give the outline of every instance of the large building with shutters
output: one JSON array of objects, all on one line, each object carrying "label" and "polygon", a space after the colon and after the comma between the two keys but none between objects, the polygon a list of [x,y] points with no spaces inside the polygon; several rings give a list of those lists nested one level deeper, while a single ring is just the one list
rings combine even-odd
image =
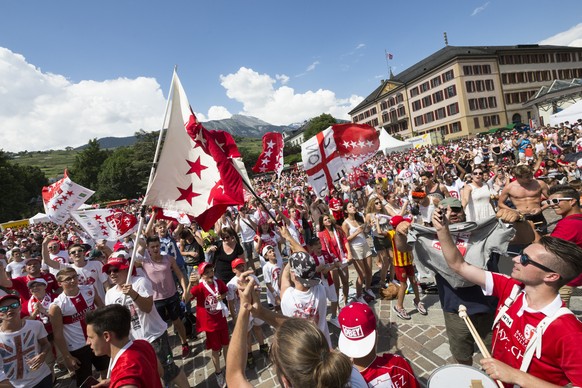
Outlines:
[{"label": "large building with shutters", "polygon": [[381,81],[381,85],[349,113],[354,123],[365,123],[377,128],[384,128],[392,135],[397,134],[406,137],[421,135],[430,132],[440,132],[445,140],[469,136],[514,123],[527,123],[538,116],[535,107],[523,105],[544,86],[548,86],[555,80],[569,80],[582,77],[582,48],[574,47],[530,45],[511,46],[485,46],[467,47],[447,46],[391,78]]}]

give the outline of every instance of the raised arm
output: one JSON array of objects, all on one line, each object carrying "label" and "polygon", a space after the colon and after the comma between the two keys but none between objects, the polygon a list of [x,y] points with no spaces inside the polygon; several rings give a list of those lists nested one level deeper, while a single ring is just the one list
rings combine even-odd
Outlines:
[{"label": "raised arm", "polygon": [[440,243],[443,255],[449,267],[458,274],[467,280],[484,288],[486,279],[486,271],[480,268],[474,266],[466,262],[454,242],[451,235],[448,225],[448,219],[451,212],[450,207],[447,207],[447,211],[446,215],[441,208],[436,208],[432,218],[433,226],[437,232],[438,239]]}]

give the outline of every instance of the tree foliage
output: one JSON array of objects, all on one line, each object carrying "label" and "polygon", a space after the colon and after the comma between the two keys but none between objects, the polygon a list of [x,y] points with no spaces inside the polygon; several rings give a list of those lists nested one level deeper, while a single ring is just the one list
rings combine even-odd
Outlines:
[{"label": "tree foliage", "polygon": [[42,202],[38,201],[42,191],[42,187],[48,185],[48,181],[45,175],[38,167],[22,166],[16,164],[8,163],[8,160],[4,152],[0,151],[0,182],[2,182],[3,190],[0,190],[0,221],[16,220],[30,217],[42,209]]},{"label": "tree foliage", "polygon": [[72,168],[69,172],[70,178],[76,183],[90,189],[95,190],[97,185],[99,172],[104,162],[110,154],[110,152],[101,149],[97,139],[96,138],[89,141],[87,147],[75,157],[75,161]]},{"label": "tree foliage", "polygon": [[308,125],[304,132],[304,140],[307,140],[318,133],[324,130],[328,127],[332,125],[337,123],[337,121],[334,117],[329,114],[324,113],[310,120]]}]

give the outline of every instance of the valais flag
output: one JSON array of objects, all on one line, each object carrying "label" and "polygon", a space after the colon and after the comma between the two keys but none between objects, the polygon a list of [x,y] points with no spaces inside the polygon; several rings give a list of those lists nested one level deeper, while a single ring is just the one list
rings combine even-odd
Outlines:
[{"label": "valais flag", "polygon": [[53,222],[60,225],[70,218],[70,213],[78,208],[87,201],[87,199],[93,195],[94,191],[90,190],[71,181],[66,170],[63,178],[49,186],[42,187],[42,197],[46,215]]},{"label": "valais flag", "polygon": [[283,151],[284,145],[282,133],[272,132],[268,132],[262,137],[263,150],[252,170],[256,173],[272,172],[272,171],[276,172],[279,177],[284,166],[283,158]]},{"label": "valais flag", "polygon": [[93,209],[95,210],[77,211],[70,213],[77,223],[94,239],[104,239],[110,241],[116,241],[132,233],[136,230],[138,224],[137,219],[134,215],[125,212],[118,209]]},{"label": "valais flag", "polygon": [[379,134],[373,127],[366,125],[347,123],[334,125],[319,133],[302,144],[302,155],[303,167],[308,177],[309,184],[313,187],[316,194],[321,198],[328,194],[330,189],[344,177],[352,173],[354,168],[360,165],[376,154],[379,147]]},{"label": "valais flag", "polygon": [[208,131],[198,121],[191,109],[176,72],[174,72],[171,91],[171,102],[164,143],[153,180],[144,198],[144,204],[194,216],[198,224],[205,230],[212,228],[217,219],[232,205],[244,204],[242,173],[249,184],[238,149],[231,135],[223,131]]}]

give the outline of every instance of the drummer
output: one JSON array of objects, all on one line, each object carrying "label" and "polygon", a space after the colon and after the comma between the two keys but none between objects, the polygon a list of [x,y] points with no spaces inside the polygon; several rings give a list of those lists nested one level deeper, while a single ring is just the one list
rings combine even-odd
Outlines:
[{"label": "drummer", "polygon": [[514,266],[510,277],[485,270],[467,263],[453,241],[448,225],[451,212],[450,206],[445,213],[444,209],[436,209],[432,220],[445,258],[449,267],[467,280],[481,287],[485,295],[492,295],[499,298],[498,311],[495,321],[492,348],[492,358],[483,358],[481,365],[490,377],[504,382],[508,388],[514,384],[524,387],[564,386],[570,383],[574,386],[582,386],[582,323],[562,303],[558,290],[582,272],[582,248],[568,241],[553,237],[544,236],[536,243],[530,245],[513,259]]}]

